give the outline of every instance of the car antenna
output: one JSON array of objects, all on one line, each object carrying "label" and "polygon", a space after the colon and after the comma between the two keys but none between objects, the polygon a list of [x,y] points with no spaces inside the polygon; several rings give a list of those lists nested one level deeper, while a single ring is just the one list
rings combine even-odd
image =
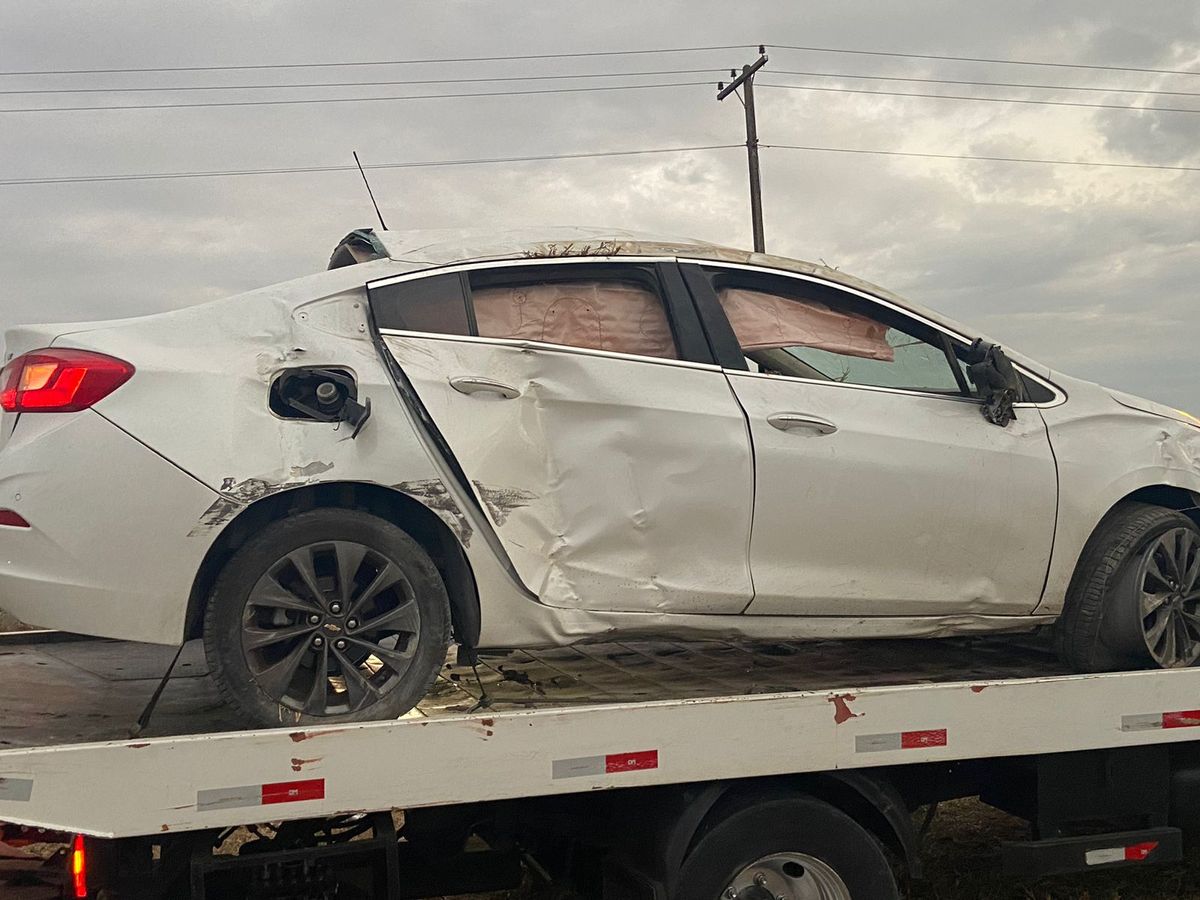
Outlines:
[{"label": "car antenna", "polygon": [[382,230],[386,231],[387,227],[385,223],[362,165],[355,149],[352,153],[355,161],[379,220]]}]

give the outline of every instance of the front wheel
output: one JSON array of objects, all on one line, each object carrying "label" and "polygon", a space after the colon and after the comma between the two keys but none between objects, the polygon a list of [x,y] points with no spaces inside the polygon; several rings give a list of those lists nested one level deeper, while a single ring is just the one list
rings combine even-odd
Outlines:
[{"label": "front wheel", "polygon": [[883,849],[875,837],[840,810],[811,797],[798,795],[756,802],[723,817],[698,840],[680,869],[674,900],[899,900],[895,878]]},{"label": "front wheel", "polygon": [[1062,618],[1057,627],[1060,653],[1080,672],[1148,667],[1165,668],[1189,667],[1200,661],[1200,529],[1186,515],[1171,509],[1139,503],[1126,503],[1111,514],[1088,543],[1071,586]]},{"label": "front wheel", "polygon": [[426,552],[400,528],[371,514],[345,509],[318,509],[273,522],[238,550],[219,575],[204,620],[204,646],[209,667],[225,700],[251,726],[314,724],[396,718],[413,708],[430,688],[446,656],[450,626],[448,597],[439,573]]}]

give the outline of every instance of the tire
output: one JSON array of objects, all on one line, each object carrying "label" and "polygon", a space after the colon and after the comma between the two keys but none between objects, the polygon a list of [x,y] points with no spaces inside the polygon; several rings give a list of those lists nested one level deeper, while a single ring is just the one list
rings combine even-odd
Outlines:
[{"label": "tire", "polygon": [[224,700],[249,727],[336,723],[397,718],[412,709],[427,693],[444,662],[450,638],[449,598],[439,573],[424,549],[399,527],[367,513],[343,509],[317,509],[270,524],[238,550],[218,575],[204,618],[203,639],[208,666]]},{"label": "tire", "polygon": [[[775,900],[779,897],[830,900],[899,900],[896,879],[882,847],[875,837],[839,809],[810,797],[798,795],[760,801],[723,817],[696,842],[681,867],[672,900],[724,900],[735,887],[737,898]],[[755,886],[754,878],[761,874],[767,883]]]},{"label": "tire", "polygon": [[[1068,591],[1064,611],[1056,626],[1056,642],[1061,658],[1078,672],[1096,672],[1143,668],[1179,668],[1194,665],[1200,657],[1200,585],[1197,578],[1196,552],[1200,545],[1200,531],[1195,522],[1175,510],[1131,501],[1120,506],[1103,521],[1085,548]],[[1180,566],[1179,560],[1169,561],[1167,557],[1184,557],[1183,573],[1169,573],[1171,566]],[[1161,633],[1155,634],[1165,617],[1171,620]],[[1168,584],[1178,577],[1175,589]]]}]

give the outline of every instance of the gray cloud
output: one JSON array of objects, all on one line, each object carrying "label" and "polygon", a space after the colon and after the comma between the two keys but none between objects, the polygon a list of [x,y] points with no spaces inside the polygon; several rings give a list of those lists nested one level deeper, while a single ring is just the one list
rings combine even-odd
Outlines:
[{"label": "gray cloud", "polygon": [[[839,265],[976,325],[1050,365],[1180,406],[1200,410],[1194,375],[1196,285],[1200,283],[1200,175],[764,150],[767,238],[774,251]],[[0,0],[0,59],[6,70],[428,57],[763,42],[1194,68],[1200,25],[1196,3],[1167,0],[1135,7],[1112,0],[955,4],[940,0],[837,2],[741,4],[736,18],[717,0],[545,4],[531,7],[463,0],[382,5],[368,12],[318,2],[157,4],[142,0],[98,7],[57,0],[30,5]],[[741,108],[701,87],[626,92],[229,109],[0,114],[1,177],[345,164],[356,147],[368,163],[735,142],[741,138]],[[318,270],[341,235],[374,219],[356,173],[0,188],[0,325],[138,314],[194,303]],[[687,155],[377,171],[371,177],[392,227],[514,226],[573,223],[649,229],[741,245],[748,243],[744,153],[729,150]],[[1199,116],[763,90],[759,127],[764,142],[1010,156],[1111,159],[1176,164],[1200,161]],[[267,83],[664,68],[727,67],[753,58],[749,50],[719,53],[353,69],[2,78],[0,88],[84,85]],[[767,68],[1198,90],[1194,78],[905,60],[778,51]],[[50,97],[7,97],[0,106],[51,105]],[[188,102],[230,94],[148,94]],[[996,96],[1045,96],[1045,92],[1006,89]],[[356,89],[326,89],[327,96],[352,96]]]}]

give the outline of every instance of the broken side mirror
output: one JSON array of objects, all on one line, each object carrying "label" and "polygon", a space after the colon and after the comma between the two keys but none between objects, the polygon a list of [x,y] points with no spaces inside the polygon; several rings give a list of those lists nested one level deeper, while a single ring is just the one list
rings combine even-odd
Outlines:
[{"label": "broken side mirror", "polygon": [[300,367],[283,371],[276,378],[271,387],[269,403],[271,410],[282,418],[334,423],[346,423],[352,427],[350,438],[356,438],[371,415],[370,399],[360,404],[358,400],[357,384],[352,374],[345,369],[310,367]]},{"label": "broken side mirror", "polygon": [[1022,398],[1023,384],[1019,375],[999,345],[976,339],[970,346],[965,355],[970,377],[983,401],[982,413],[988,421],[1001,427],[1005,427],[1016,418],[1014,404]]}]

